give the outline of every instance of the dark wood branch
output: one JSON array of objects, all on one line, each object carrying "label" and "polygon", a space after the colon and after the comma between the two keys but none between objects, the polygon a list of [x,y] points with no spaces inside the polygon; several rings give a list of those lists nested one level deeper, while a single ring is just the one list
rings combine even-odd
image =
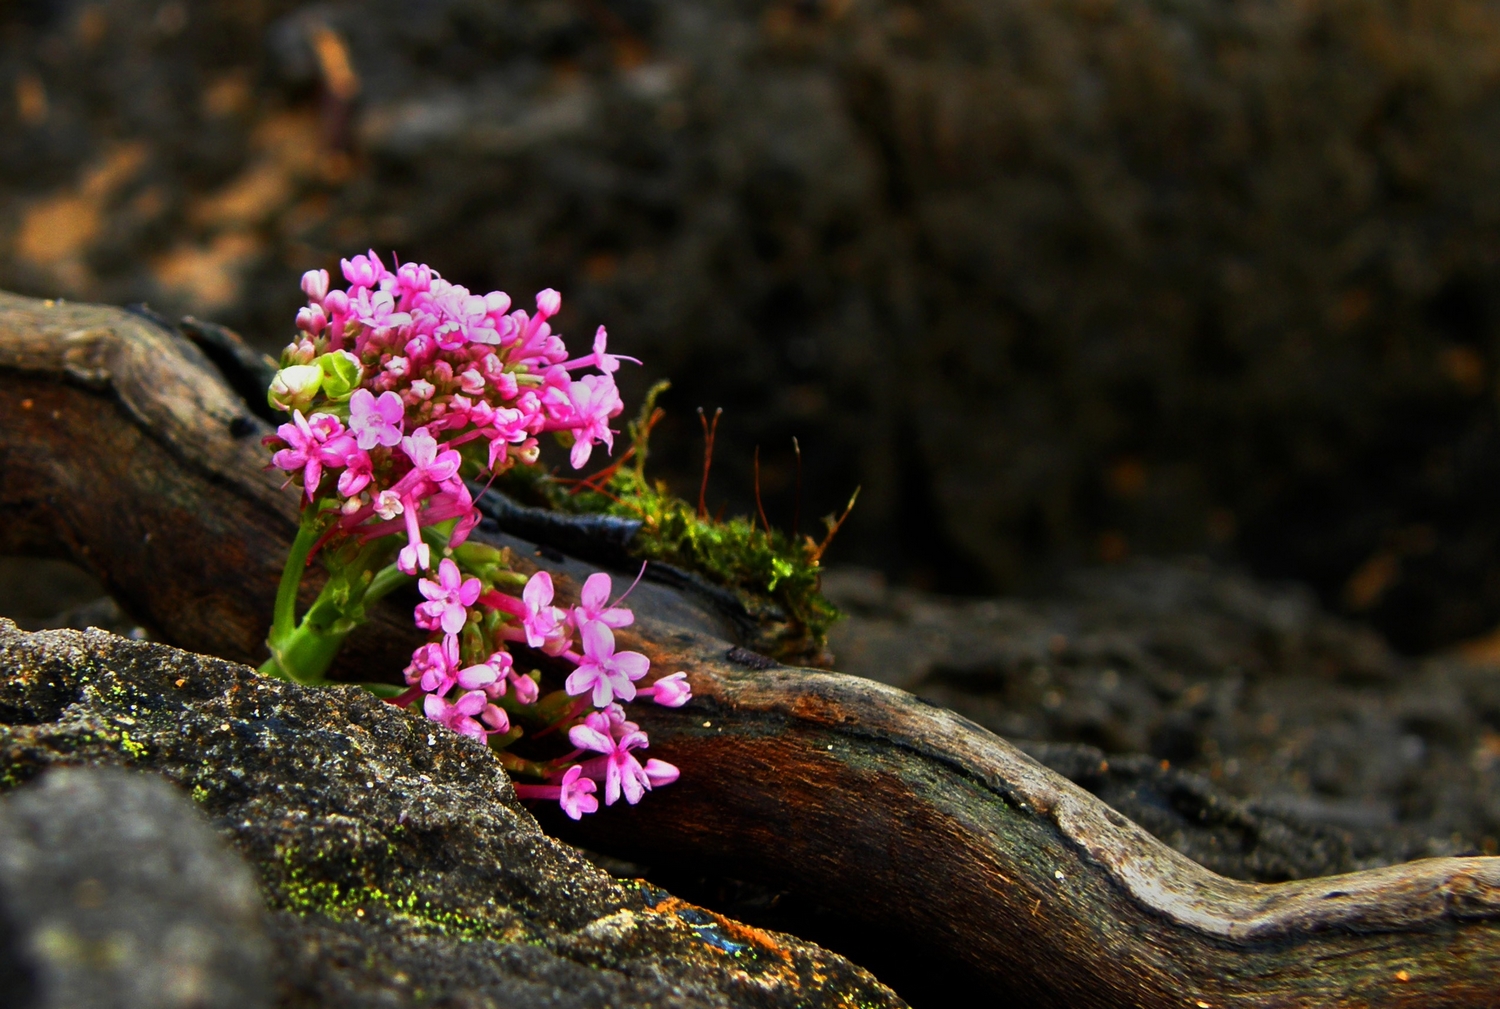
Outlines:
[{"label": "dark wood branch", "polygon": [[[686,709],[641,709],[655,753],[684,767],[683,779],[635,809],[611,808],[571,829],[570,837],[616,853],[713,865],[723,872],[801,889],[846,915],[882,927],[943,970],[963,972],[993,997],[1020,996],[1047,1006],[1490,1006],[1500,1003],[1500,858],[1433,859],[1336,877],[1270,885],[1225,880],[1171,850],[1110,808],[974,724],[889,687],[841,675],[778,666],[735,647],[721,615],[659,585],[636,597],[640,621],[621,636],[665,671],[688,670],[697,696]],[[268,471],[258,439],[268,430],[188,338],[115,309],[0,297],[0,551],[63,553],[95,571],[134,614],[174,644],[241,660],[259,661],[280,565],[293,533],[296,501]],[[367,680],[402,666],[415,638],[406,615],[392,605],[361,634],[340,663],[345,676]],[[489,523],[480,532],[555,570],[566,594],[592,569],[576,561],[552,562]]]}]

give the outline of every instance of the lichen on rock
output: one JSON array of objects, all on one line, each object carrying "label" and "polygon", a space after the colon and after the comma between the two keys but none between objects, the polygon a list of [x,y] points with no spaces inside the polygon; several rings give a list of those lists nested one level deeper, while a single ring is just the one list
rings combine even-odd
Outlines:
[{"label": "lichen on rock", "polygon": [[120,765],[155,771],[179,786],[254,869],[271,915],[281,1005],[359,1006],[462,998],[465,1005],[594,1005],[771,1006],[900,1005],[900,1001],[866,971],[807,942],[751,929],[676,900],[649,886],[617,881],[567,846],[545,835],[518,801],[504,771],[486,748],[383,703],[356,687],[312,689],[258,675],[245,666],[96,631],[23,632],[0,620],[0,786],[10,789],[57,765]]}]

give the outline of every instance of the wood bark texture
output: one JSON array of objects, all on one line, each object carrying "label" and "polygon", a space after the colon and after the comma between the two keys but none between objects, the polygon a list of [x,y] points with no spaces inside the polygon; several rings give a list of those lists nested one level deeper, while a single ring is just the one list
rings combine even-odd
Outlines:
[{"label": "wood bark texture", "polygon": [[[708,865],[721,873],[798,889],[840,913],[881,929],[939,969],[965,976],[993,1002],[1069,1007],[1490,1007],[1500,1004],[1500,858],[1436,858],[1354,874],[1270,885],[1238,882],[1212,874],[990,732],[894,688],[844,675],[780,666],[736,645],[732,615],[672,587],[644,584],[634,599],[639,622],[621,633],[622,645],[646,651],[657,671],[687,670],[696,698],[683,709],[638,708],[654,753],[685,768],[681,780],[635,809],[610,808],[570,829],[570,838],[616,855]],[[197,323],[178,331],[122,310],[0,296],[0,553],[67,556],[96,573],[126,608],[169,643],[258,664],[281,566],[295,529],[297,498],[269,471],[260,439],[271,428],[233,389],[255,388],[257,359],[219,330]],[[417,634],[399,598],[351,640],[334,674],[359,681],[388,678],[406,663]],[[477,535],[514,547],[525,562],[551,569],[565,598],[593,568],[485,522]]]}]

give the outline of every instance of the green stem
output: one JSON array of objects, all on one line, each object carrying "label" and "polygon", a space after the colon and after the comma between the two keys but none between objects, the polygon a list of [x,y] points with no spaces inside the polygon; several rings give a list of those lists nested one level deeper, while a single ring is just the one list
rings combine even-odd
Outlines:
[{"label": "green stem", "polygon": [[278,594],[272,630],[267,642],[272,657],[259,669],[262,673],[310,685],[327,683],[325,675],[349,633],[366,619],[366,605],[384,596],[411,579],[391,564],[372,572],[373,567],[389,555],[394,538],[372,541],[342,563],[333,562],[329,577],[317,599],[298,622],[295,613],[297,591],[306,568],[308,555],[321,532],[315,514],[312,520],[305,517],[291,551]]},{"label": "green stem", "polygon": [[383,597],[403,585],[412,581],[415,576],[406,575],[399,570],[394,562],[377,572],[363,596],[363,602],[368,603],[373,602]]},{"label": "green stem", "polygon": [[273,612],[273,622],[270,634],[272,640],[283,638],[293,633],[296,621],[296,606],[298,591],[305,572],[308,557],[320,534],[319,511],[313,507],[303,510],[298,532],[290,551],[280,582]]}]

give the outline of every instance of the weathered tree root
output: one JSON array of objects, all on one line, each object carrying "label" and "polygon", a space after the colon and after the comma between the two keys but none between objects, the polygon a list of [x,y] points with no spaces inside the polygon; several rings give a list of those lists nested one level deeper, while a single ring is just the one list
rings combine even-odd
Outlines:
[{"label": "weathered tree root", "polygon": [[[1444,858],[1322,879],[1267,885],[1227,881],[1171,850],[1102,803],[973,723],[891,688],[851,677],[778,666],[732,645],[722,617],[656,585],[638,599],[639,623],[620,636],[663,668],[688,670],[697,698],[683,710],[642,710],[656,753],[683,766],[683,779],[636,809],[607,809],[570,831],[579,841],[622,854],[709,864],[723,872],[798,888],[853,919],[877,925],[944,970],[965,972],[994,997],[1026,997],[1033,1005],[1087,1007],[1361,1006],[1488,1007],[1500,1004],[1500,858]],[[176,645],[246,661],[260,660],[277,576],[294,529],[296,502],[267,471],[259,439],[267,429],[187,338],[120,310],[0,296],[0,552],[62,554],[97,572],[131,612]],[[403,666],[415,632],[393,607],[347,650],[338,670],[360,680]],[[567,594],[588,567],[545,560]],[[480,535],[525,547],[488,523]]]}]

